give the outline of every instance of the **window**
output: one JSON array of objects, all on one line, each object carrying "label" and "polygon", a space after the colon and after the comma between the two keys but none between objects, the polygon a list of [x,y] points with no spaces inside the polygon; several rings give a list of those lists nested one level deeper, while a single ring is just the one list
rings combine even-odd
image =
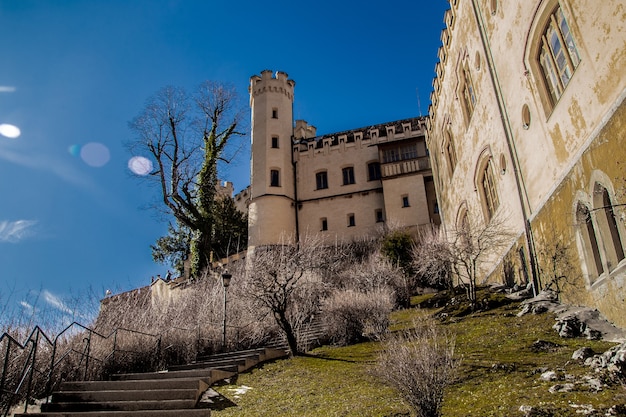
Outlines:
[{"label": "window", "polygon": [[321,189],[327,189],[328,187],[328,182],[327,173],[326,171],[323,171],[316,173],[316,189],[320,190]]},{"label": "window", "polygon": [[410,207],[409,200],[409,199],[408,195],[403,195],[402,198],[402,207]]},{"label": "window", "polygon": [[493,162],[490,156],[483,168],[480,180],[480,188],[482,196],[483,204],[486,220],[490,220],[494,215],[499,205],[499,201],[493,168]]},{"label": "window", "polygon": [[384,222],[383,212],[382,209],[376,209],[375,212],[375,216],[376,222]]},{"label": "window", "polygon": [[380,163],[378,162],[372,162],[368,163],[368,181],[380,180],[381,178],[381,174]]},{"label": "window", "polygon": [[270,172],[270,186],[275,187],[279,187],[280,185],[280,179],[279,170],[273,169]]},{"label": "window", "polygon": [[328,225],[327,218],[321,218],[321,231],[327,231],[328,229]]},{"label": "window", "polygon": [[545,87],[549,93],[552,106],[557,102],[571,78],[574,71],[580,62],[580,58],[572,35],[568,24],[559,5],[549,17],[548,22],[541,37],[538,58]]},{"label": "window", "polygon": [[585,262],[587,268],[587,272],[591,283],[597,279],[604,271],[601,260],[597,238],[589,210],[583,203],[579,202],[577,208],[576,217],[578,224],[582,242]]},{"label": "window", "polygon": [[271,138],[271,147],[274,148],[279,148],[279,138],[275,136]]},{"label": "window", "polygon": [[454,141],[452,136],[450,132],[446,130],[445,135],[444,151],[449,170],[450,177],[454,172],[457,162],[458,162],[456,152]]},{"label": "window", "polygon": [[277,108],[273,108],[272,111],[272,118],[274,119],[278,119],[278,110]]},{"label": "window", "polygon": [[355,184],[354,169],[353,167],[347,167],[342,169],[343,181],[343,185],[346,185]]},{"label": "window", "polygon": [[397,162],[403,160],[414,159],[418,157],[417,143],[413,143],[402,146],[383,150],[383,163]]},{"label": "window", "polygon": [[465,63],[462,68],[461,81],[461,93],[462,99],[463,111],[466,117],[467,123],[471,119],[476,103],[476,98],[475,91],[472,80],[468,65]]},{"label": "window", "polygon": [[355,225],[355,215],[353,213],[349,213],[351,214],[348,214],[348,227],[354,227]]},{"label": "window", "polygon": [[608,191],[603,185],[596,183],[594,187],[594,210],[596,213],[596,219],[600,238],[602,242],[606,255],[607,266],[609,271],[613,270],[625,257],[624,251],[616,219],[612,202]]}]

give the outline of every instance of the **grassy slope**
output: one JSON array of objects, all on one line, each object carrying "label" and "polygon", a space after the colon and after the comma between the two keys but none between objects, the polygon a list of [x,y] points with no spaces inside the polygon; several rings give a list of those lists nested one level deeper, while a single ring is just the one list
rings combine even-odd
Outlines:
[{"label": "grassy slope", "polygon": [[[552,410],[552,416],[576,415],[572,404],[590,404],[597,408],[607,408],[614,404],[626,402],[626,392],[622,386],[615,386],[596,393],[585,390],[553,394],[547,390],[557,382],[545,382],[538,379],[542,369],[561,370],[570,375],[590,374],[588,368],[571,360],[572,353],[581,346],[589,346],[599,353],[607,349],[613,344],[582,339],[561,339],[551,327],[555,318],[550,314],[516,317],[518,306],[514,304],[440,324],[456,332],[456,350],[463,358],[457,381],[446,392],[443,410],[444,417],[489,416],[522,416],[518,408],[523,404]],[[394,390],[386,387],[370,372],[380,346],[376,343],[364,343],[343,348],[323,347],[315,350],[308,356],[272,363],[240,376],[236,386],[223,386],[217,390],[238,405],[212,414],[218,417],[239,416],[410,416],[409,409]],[[408,326],[414,315],[434,312],[434,310],[410,309],[394,313],[392,330]],[[561,346],[549,352],[536,352],[530,347],[539,339],[554,342]],[[252,388],[248,392],[235,398],[232,389],[244,385]]]}]

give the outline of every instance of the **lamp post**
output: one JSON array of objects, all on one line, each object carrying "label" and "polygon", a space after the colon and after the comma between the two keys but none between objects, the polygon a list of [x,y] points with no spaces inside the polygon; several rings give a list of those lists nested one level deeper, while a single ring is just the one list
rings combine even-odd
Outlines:
[{"label": "lamp post", "polygon": [[232,276],[226,269],[222,274],[222,280],[224,291],[224,300],[223,304],[224,308],[223,315],[223,339],[222,348],[225,352],[226,348],[226,336],[227,314],[227,288],[229,287]]}]

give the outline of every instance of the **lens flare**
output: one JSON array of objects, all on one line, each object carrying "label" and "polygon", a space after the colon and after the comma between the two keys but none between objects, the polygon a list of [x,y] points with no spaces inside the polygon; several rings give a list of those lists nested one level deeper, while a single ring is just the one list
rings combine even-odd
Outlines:
[{"label": "lens flare", "polygon": [[80,145],[76,145],[76,144],[68,147],[68,151],[71,155],[75,157],[79,157],[81,148]]},{"label": "lens flare", "polygon": [[0,135],[2,135],[8,138],[14,139],[19,137],[21,135],[21,131],[20,130],[17,126],[9,124],[0,124]]},{"label": "lens flare", "polygon": [[80,155],[83,161],[88,165],[94,167],[102,167],[108,163],[110,159],[110,153],[108,148],[104,145],[100,143],[96,142],[92,142],[83,146],[80,150]]},{"label": "lens flare", "polygon": [[128,167],[134,174],[143,176],[147,175],[152,172],[153,168],[152,162],[148,159],[144,157],[139,156],[135,156],[130,159],[128,163]]}]

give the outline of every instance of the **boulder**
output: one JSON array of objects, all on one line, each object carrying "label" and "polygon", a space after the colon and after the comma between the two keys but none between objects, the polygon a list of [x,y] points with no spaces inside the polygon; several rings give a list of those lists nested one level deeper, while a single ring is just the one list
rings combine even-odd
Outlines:
[{"label": "boulder", "polygon": [[588,358],[592,357],[595,353],[590,347],[582,347],[574,352],[572,356],[572,360],[584,361]]}]

